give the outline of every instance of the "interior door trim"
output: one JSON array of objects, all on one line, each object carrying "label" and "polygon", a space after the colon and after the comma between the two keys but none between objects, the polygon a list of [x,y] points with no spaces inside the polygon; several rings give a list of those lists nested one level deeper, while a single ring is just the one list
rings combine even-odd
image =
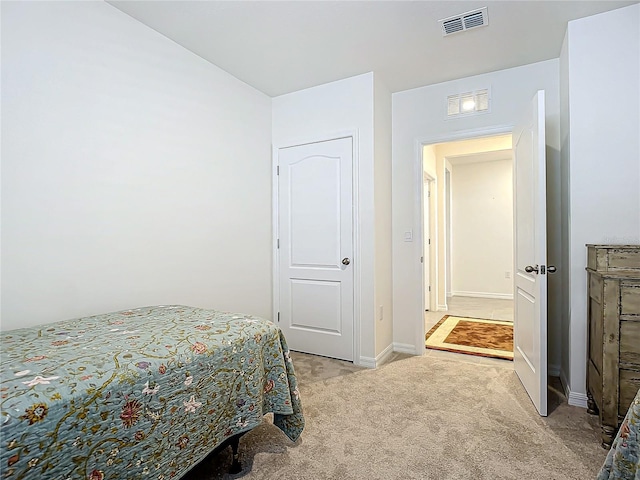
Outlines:
[{"label": "interior door trim", "polygon": [[[359,133],[357,129],[352,130],[343,130],[304,137],[293,137],[272,146],[272,288],[272,320],[277,323],[280,308],[279,301],[280,294],[279,289],[280,270],[279,265],[278,230],[279,212],[279,189],[278,175],[279,153],[281,149],[346,138],[352,138],[352,198],[353,214],[352,218],[353,226],[353,259],[361,259],[361,242],[359,206]],[[355,365],[361,365],[361,304],[362,266],[360,261],[355,261],[353,265],[354,269],[353,286],[353,356]]]}]

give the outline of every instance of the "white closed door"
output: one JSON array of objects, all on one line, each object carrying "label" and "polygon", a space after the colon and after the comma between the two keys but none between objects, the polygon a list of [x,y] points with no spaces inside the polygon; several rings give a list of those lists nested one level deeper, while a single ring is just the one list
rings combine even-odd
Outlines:
[{"label": "white closed door", "polygon": [[358,260],[353,258],[353,206],[352,197],[353,139],[349,137],[278,149],[278,222],[279,324],[292,350],[352,361],[354,357],[354,263]]},{"label": "white closed door", "polygon": [[545,100],[544,91],[538,91],[513,132],[515,198],[514,215],[515,230],[514,347],[514,369],[540,415],[547,416],[547,276],[546,253],[546,178],[545,135]]}]

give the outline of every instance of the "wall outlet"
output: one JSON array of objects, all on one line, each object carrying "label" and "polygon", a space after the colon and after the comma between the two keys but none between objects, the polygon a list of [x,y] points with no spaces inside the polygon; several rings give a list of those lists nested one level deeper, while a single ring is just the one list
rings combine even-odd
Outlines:
[{"label": "wall outlet", "polygon": [[383,306],[384,305],[380,305],[378,308],[378,320],[381,321],[382,321],[384,317]]},{"label": "wall outlet", "polygon": [[505,271],[505,278],[507,279],[511,278],[511,272],[509,271]]}]

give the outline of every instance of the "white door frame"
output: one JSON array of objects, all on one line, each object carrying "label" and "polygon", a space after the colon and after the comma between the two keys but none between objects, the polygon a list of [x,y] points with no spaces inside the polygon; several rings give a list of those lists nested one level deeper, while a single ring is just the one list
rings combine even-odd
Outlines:
[{"label": "white door frame", "polygon": [[[434,298],[435,289],[431,289],[427,294],[426,290],[427,286],[433,285],[433,274],[434,266],[431,261],[433,257],[432,252],[434,244],[429,244],[427,249],[424,240],[424,232],[428,231],[428,237],[431,238],[435,237],[435,233],[431,226],[433,224],[431,211],[436,210],[433,208],[434,202],[430,192],[437,190],[435,178],[423,171],[422,193],[421,194],[423,210],[422,209],[421,223],[422,227],[420,230],[422,234],[420,237],[423,245],[423,256],[424,258],[422,267],[423,275],[422,279],[423,305],[423,318],[428,303],[423,299],[428,297],[429,310],[433,311],[437,310],[436,304]],[[424,212],[425,196],[425,184],[429,184],[429,190],[430,194],[428,204],[429,204],[428,221],[428,226],[424,222],[425,216]],[[424,267],[428,265],[428,270]]]},{"label": "white door frame", "polygon": [[[423,206],[423,148],[428,145],[442,143],[513,133],[514,125],[499,125],[478,129],[466,130],[454,133],[427,137],[420,137],[415,140],[414,193],[414,231],[419,232],[418,244],[422,246],[424,241],[422,228]],[[415,342],[417,355],[425,354],[425,337],[426,333],[424,315],[425,310],[424,293],[421,293],[420,312],[416,312]],[[430,263],[436,266],[436,274],[432,284],[432,294],[438,295],[440,288],[445,288],[446,296],[446,285],[440,286],[438,281],[437,264],[438,241],[436,228],[435,242],[432,236],[432,248],[435,244],[435,258],[430,257]],[[424,273],[421,279],[422,283],[421,292],[424,292]],[[436,178],[432,185],[433,186],[439,181],[445,180]],[[431,305],[437,305],[438,299],[436,295],[435,302]],[[436,227],[438,223],[438,215],[436,210]]]},{"label": "white door frame", "polygon": [[444,168],[445,177],[444,181],[445,201],[446,228],[445,237],[446,246],[445,251],[445,283],[444,287],[445,295],[445,302],[448,311],[448,303],[449,299],[452,295],[453,290],[452,285],[452,263],[453,241],[452,219],[453,197],[451,182],[452,174],[452,167],[446,156],[445,158],[445,170]]},{"label": "white door frame", "polygon": [[280,301],[279,281],[280,275],[278,242],[279,224],[279,187],[278,176],[279,154],[280,149],[345,138],[352,138],[352,155],[353,165],[352,185],[353,227],[353,265],[354,269],[353,286],[353,326],[354,330],[353,361],[354,365],[360,365],[361,337],[361,326],[360,313],[362,268],[360,258],[361,247],[360,249],[359,192],[359,139],[357,130],[346,130],[310,137],[292,138],[277,144],[272,144],[272,268],[273,274],[272,278],[273,302],[272,318],[274,323],[278,324],[278,313],[280,309]]}]

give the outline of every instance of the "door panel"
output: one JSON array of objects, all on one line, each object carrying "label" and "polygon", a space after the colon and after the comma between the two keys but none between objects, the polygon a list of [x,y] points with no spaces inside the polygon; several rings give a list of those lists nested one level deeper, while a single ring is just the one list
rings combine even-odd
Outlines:
[{"label": "door panel", "polygon": [[[547,416],[547,288],[546,265],[546,180],[544,91],[538,91],[521,120],[516,126],[513,136],[514,143],[515,221],[515,270],[514,369],[539,413],[543,416]],[[528,267],[533,267],[533,271],[527,271]]]},{"label": "door panel", "polygon": [[279,290],[280,326],[292,350],[353,361],[353,308],[354,302],[353,259],[352,142],[351,137],[279,149],[278,154],[279,171],[278,186]]},{"label": "door panel", "polygon": [[[340,268],[337,262],[340,250],[340,217],[338,213],[340,206],[340,159],[317,155],[299,159],[289,165],[290,212],[291,244],[291,266],[320,266]],[[314,188],[315,179],[322,179],[324,188]]]},{"label": "door panel", "polygon": [[[341,303],[340,293],[341,287],[340,282],[332,282],[311,280],[291,279],[291,328],[298,329],[306,329],[311,332],[330,333],[338,335],[342,333]],[[307,302],[308,298],[314,298],[314,303]]]}]

